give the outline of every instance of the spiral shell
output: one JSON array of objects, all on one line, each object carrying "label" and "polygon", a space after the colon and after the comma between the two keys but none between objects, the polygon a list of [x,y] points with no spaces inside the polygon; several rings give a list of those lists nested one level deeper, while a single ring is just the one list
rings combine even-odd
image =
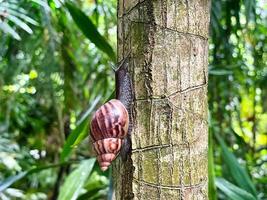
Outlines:
[{"label": "spiral shell", "polygon": [[101,170],[105,171],[118,154],[122,146],[124,137],[127,135],[129,123],[129,118],[127,110],[124,106],[119,100],[113,99],[101,106],[95,113],[92,119],[91,126],[91,137],[93,141],[93,145],[96,152],[98,156],[97,157]]}]

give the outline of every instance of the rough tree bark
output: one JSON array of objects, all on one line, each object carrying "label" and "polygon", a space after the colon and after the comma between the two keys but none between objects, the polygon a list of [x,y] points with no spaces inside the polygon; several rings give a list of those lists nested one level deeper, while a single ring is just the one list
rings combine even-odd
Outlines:
[{"label": "rough tree bark", "polygon": [[132,135],[132,154],[124,164],[119,158],[113,166],[113,185],[114,189],[113,200],[130,199],[154,200],[159,199],[197,199],[208,199],[207,190],[208,175],[207,166],[208,161],[207,154],[208,142],[207,103],[208,30],[210,5],[209,0],[118,0],[118,59],[121,60],[130,53],[130,73],[132,78],[134,93],[134,99],[132,113],[134,124]]}]

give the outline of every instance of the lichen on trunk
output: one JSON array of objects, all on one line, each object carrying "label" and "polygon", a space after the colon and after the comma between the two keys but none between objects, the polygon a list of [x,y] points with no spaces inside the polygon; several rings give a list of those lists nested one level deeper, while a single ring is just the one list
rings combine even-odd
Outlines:
[{"label": "lichen on trunk", "polygon": [[208,199],[207,194],[207,163],[208,133],[207,114],[207,87],[208,31],[210,2],[206,0],[156,0],[152,1],[148,0],[143,1],[131,0],[119,0],[118,5],[118,59],[122,60],[130,52],[129,70],[132,78],[134,99],[132,110],[132,114],[134,125],[132,133],[132,152],[127,161],[123,162],[119,158],[113,166],[113,176],[114,188],[113,199],[140,199],[144,200],[151,199],[191,199]]}]

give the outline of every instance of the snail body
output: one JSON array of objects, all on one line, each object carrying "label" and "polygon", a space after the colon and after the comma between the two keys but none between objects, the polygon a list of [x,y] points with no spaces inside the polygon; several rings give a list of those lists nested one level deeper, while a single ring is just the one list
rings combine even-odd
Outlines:
[{"label": "snail body", "polygon": [[119,68],[115,71],[116,79],[116,98],[109,101],[100,107],[95,113],[92,119],[91,124],[91,136],[93,143],[94,148],[97,155],[97,159],[100,166],[101,170],[105,171],[120,152],[123,160],[126,160],[128,152],[131,148],[130,138],[131,126],[131,117],[129,114],[131,110],[132,94],[132,90],[130,77],[127,69],[128,65],[127,58],[119,64]]}]

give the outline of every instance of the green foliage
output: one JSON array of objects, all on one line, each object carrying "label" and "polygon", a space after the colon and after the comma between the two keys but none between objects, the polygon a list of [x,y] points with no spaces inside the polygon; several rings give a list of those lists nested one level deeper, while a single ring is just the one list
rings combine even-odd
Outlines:
[{"label": "green foliage", "polygon": [[[267,19],[266,12],[266,2],[250,0],[239,1],[233,0],[225,1],[212,1],[211,16],[211,31],[210,44],[209,89],[210,134],[217,137],[217,141],[213,139],[213,156],[209,155],[214,161],[213,168],[216,174],[209,173],[211,181],[216,177],[222,177],[216,179],[216,185],[219,189],[217,192],[218,199],[266,199],[267,184],[266,180],[261,179],[267,174],[266,165],[267,125],[265,104],[266,100],[266,80],[267,60],[266,53],[267,27],[265,23]],[[214,191],[210,187],[210,194]],[[265,86],[261,85],[265,81]],[[208,166],[213,166],[210,162]]]},{"label": "green foliage", "polygon": [[61,200],[76,200],[79,195],[85,183],[93,168],[95,161],[95,159],[91,159],[81,162],[80,165],[70,174],[69,174],[61,188],[60,191],[58,199]]},{"label": "green foliage", "polygon": [[[216,136],[216,137],[222,149],[222,154],[223,160],[224,160],[228,170],[229,170],[231,176],[238,186],[246,191],[252,196],[254,196],[254,199],[258,198],[257,197],[256,189],[255,188],[252,181],[251,181],[249,176],[243,167],[241,167],[234,155],[234,154],[229,151],[226,145],[222,139],[217,133]],[[219,186],[223,185],[222,182],[223,182],[220,178],[219,181],[220,179],[219,184],[220,182]],[[232,189],[234,185],[232,183],[231,185]]]},{"label": "green foliage", "polygon": [[84,13],[72,3],[66,2],[66,6],[68,9],[75,22],[77,25],[88,39],[92,42],[100,49],[109,55],[109,56],[115,63],[116,57],[115,59],[115,54],[112,48],[109,44],[105,39],[105,38],[101,36],[97,29],[88,16]]},{"label": "green foliage", "polygon": [[83,140],[85,139],[88,133],[88,126],[89,116],[93,110],[96,106],[100,99],[100,96],[93,101],[91,106],[85,113],[77,123],[77,127],[71,132],[66,141],[63,147],[63,148],[62,152],[60,156],[60,160],[61,162],[66,161],[69,157],[72,149],[76,146]]},{"label": "green foliage", "polygon": [[78,200],[89,200],[105,198],[106,197],[107,189],[109,182],[106,176],[99,176],[99,175],[96,169],[86,183],[84,187],[86,188],[87,192],[79,196]]},{"label": "green foliage", "polygon": [[[0,145],[0,199],[76,199],[80,200],[107,199],[110,175],[100,171],[99,166],[94,164],[92,149],[87,140],[89,120],[93,111],[114,93],[114,75],[109,63],[115,63],[116,41],[116,1],[68,1],[50,0],[16,0],[8,1],[0,0]],[[233,0],[220,1],[212,0],[209,69],[209,109],[210,113],[209,144],[209,198],[213,200],[218,199],[267,199],[267,181],[266,148],[267,134],[267,90],[266,86],[267,78],[267,38],[266,13],[267,5],[265,1],[245,0],[241,1]]]},{"label": "green foliage", "polygon": [[7,179],[1,182],[0,183],[0,192],[2,192],[14,183],[18,181],[31,174],[40,172],[40,171],[52,168],[63,166],[71,163],[67,163],[54,164],[45,166],[33,167],[32,169],[25,171],[23,171],[19,173],[16,175],[8,177]]},{"label": "green foliage", "polygon": [[234,185],[226,180],[222,178],[218,178],[217,180],[216,178],[216,184],[218,188],[224,192],[229,199],[234,200],[256,200],[256,199],[253,195],[238,187]]},{"label": "green foliage", "polygon": [[27,15],[27,11],[24,9],[20,7],[20,2],[16,0],[10,2],[6,2],[2,0],[1,2],[0,0],[0,29],[6,33],[10,34],[12,37],[18,40],[21,40],[21,38],[14,28],[9,23],[13,24],[27,32],[27,33],[32,34],[33,32],[31,28],[29,27],[27,23],[34,25],[38,25],[38,24],[35,20],[28,16]]},{"label": "green foliage", "polygon": [[[47,1],[37,0],[31,0],[13,1],[0,1],[0,15],[2,16],[3,9],[10,8],[5,12],[9,14],[0,25],[8,24],[10,32],[0,32],[1,41],[0,56],[0,136],[0,199],[42,199],[57,198],[61,187],[60,198],[64,198],[63,194],[73,195],[74,188],[79,186],[80,192],[76,194],[76,198],[87,198],[92,191],[100,197],[105,199],[109,182],[106,174],[101,172],[96,166],[90,169],[88,163],[94,155],[88,146],[88,127],[91,113],[114,92],[114,75],[109,63],[115,60],[115,50],[110,47],[115,46],[116,42],[115,20],[116,16],[116,1],[105,3],[101,1],[96,2],[72,3],[67,6],[56,0]],[[82,25],[90,29],[89,34],[97,34],[97,37],[89,41],[83,33],[72,19],[79,19],[81,13],[85,20]],[[89,175],[83,177],[82,182],[74,179],[83,171]],[[13,39],[18,39],[22,38],[19,42]],[[9,33],[13,30],[13,36]],[[72,183],[73,188],[69,188]]]},{"label": "green foliage", "polygon": [[219,136],[220,135],[216,135],[217,138],[221,146],[222,150],[222,155],[226,164],[228,167],[233,178],[240,187],[246,190],[251,192],[255,197],[256,195],[256,191],[254,186],[247,173],[243,167],[241,167],[234,155],[229,151],[223,141]]}]

